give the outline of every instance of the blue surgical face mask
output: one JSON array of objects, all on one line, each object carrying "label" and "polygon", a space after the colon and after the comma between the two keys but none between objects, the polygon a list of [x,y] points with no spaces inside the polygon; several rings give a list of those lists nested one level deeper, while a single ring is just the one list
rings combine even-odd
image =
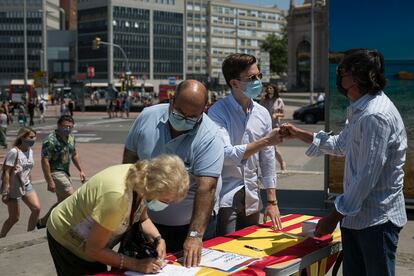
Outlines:
[{"label": "blue surgical face mask", "polygon": [[261,92],[263,87],[262,84],[261,80],[256,80],[252,82],[248,82],[248,83],[245,89],[244,94],[248,97],[252,99],[256,98]]},{"label": "blue surgical face mask", "polygon": [[148,209],[154,211],[161,211],[168,207],[168,204],[157,200],[153,200],[149,201],[146,200],[146,204]]},{"label": "blue surgical face mask", "polygon": [[169,113],[169,121],[172,127],[177,131],[187,131],[193,129],[197,123],[198,122],[194,121],[187,120],[175,110],[174,110]]},{"label": "blue surgical face mask", "polygon": [[23,145],[24,144],[29,147],[32,147],[34,145],[35,141],[36,140],[28,139],[24,139],[23,141]]}]

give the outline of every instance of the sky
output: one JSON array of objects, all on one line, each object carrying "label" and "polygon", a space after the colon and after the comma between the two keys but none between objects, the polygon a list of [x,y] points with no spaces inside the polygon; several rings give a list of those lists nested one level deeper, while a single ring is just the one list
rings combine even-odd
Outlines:
[{"label": "sky", "polygon": [[330,0],[329,29],[329,45],[330,51],[341,51],[352,48],[375,48],[381,51],[386,59],[403,60],[414,60],[414,0],[400,0],[396,1],[382,0],[346,0],[348,1]]},{"label": "sky", "polygon": [[231,0],[231,2],[241,3],[245,4],[265,6],[272,6],[276,5],[281,9],[286,10],[290,7],[289,6],[290,1],[288,0]]}]

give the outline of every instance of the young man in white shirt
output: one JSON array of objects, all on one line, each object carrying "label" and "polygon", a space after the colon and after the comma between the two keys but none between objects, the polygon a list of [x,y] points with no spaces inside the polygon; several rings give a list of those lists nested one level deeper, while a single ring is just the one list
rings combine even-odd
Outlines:
[{"label": "young man in white shirt", "polygon": [[220,206],[217,225],[218,235],[223,235],[248,226],[258,224],[261,207],[259,179],[258,171],[261,170],[261,181],[267,192],[267,204],[264,215],[264,220],[270,217],[274,228],[281,229],[280,213],[277,205],[276,190],[276,172],[275,155],[273,146],[281,142],[279,135],[279,129],[272,129],[272,121],[269,113],[264,107],[252,100],[262,92],[261,75],[254,56],[246,54],[233,54],[225,58],[222,67],[223,74],[227,83],[231,90],[231,94],[213,105],[209,111],[209,116],[220,128],[220,133],[224,142],[224,164],[222,174],[223,184],[220,196]]}]

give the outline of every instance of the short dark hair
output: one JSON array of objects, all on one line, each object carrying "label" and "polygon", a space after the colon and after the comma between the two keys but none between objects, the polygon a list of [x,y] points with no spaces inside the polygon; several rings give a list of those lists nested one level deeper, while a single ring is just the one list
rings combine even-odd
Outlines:
[{"label": "short dark hair", "polygon": [[256,63],[256,58],[252,55],[241,53],[236,53],[230,55],[226,57],[222,64],[222,72],[226,81],[227,85],[231,88],[230,81],[233,79],[237,79],[239,78],[241,73],[247,69],[252,65]]},{"label": "short dark hair", "polygon": [[63,115],[58,119],[57,124],[59,125],[63,123],[65,121],[70,122],[74,124],[75,123],[73,117],[69,115]]},{"label": "short dark hair", "polygon": [[358,48],[360,49],[352,49],[345,52],[345,55],[339,65],[338,68],[350,73],[353,77],[361,93],[365,94],[367,93],[371,94],[375,94],[384,89],[386,85],[386,79],[384,75],[384,58],[382,54],[377,50],[364,49]]}]

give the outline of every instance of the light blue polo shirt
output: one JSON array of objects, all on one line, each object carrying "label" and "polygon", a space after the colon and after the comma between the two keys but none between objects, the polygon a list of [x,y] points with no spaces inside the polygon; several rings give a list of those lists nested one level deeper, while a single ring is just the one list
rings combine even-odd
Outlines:
[{"label": "light blue polo shirt", "polygon": [[197,128],[192,130],[173,139],[171,138],[170,127],[168,121],[169,116],[168,111],[169,104],[159,104],[147,108],[138,116],[128,134],[125,147],[129,150],[137,153],[139,159],[149,159],[164,154],[176,154],[183,160],[190,176],[190,186],[187,197],[181,202],[169,205],[165,210],[157,212],[149,211],[149,214],[154,223],[172,226],[186,225],[190,223],[193,207],[195,194],[197,187],[193,176],[203,176],[218,177],[214,209],[218,212],[218,199],[221,188],[221,180],[220,175],[223,167],[224,151],[224,146],[222,141],[218,134],[218,128],[214,122],[204,113],[201,123]]}]

